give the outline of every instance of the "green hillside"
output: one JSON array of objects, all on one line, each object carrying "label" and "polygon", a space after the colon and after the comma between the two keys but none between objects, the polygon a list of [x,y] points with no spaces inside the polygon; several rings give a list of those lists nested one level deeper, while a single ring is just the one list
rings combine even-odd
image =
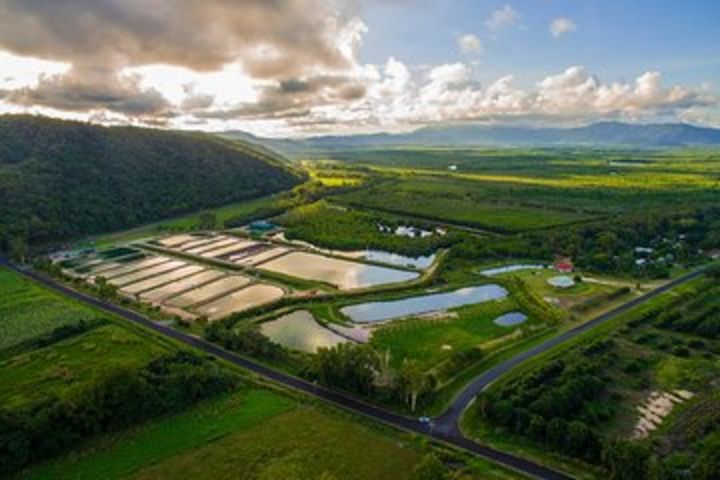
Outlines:
[{"label": "green hillside", "polygon": [[281,158],[266,151],[240,142],[229,142],[209,135],[127,127],[104,127],[32,116],[2,116],[0,120],[0,247],[5,246],[11,238],[21,237],[32,243],[62,240],[95,233],[118,230],[188,212],[258,197],[293,187],[301,180],[300,175],[286,166]]}]

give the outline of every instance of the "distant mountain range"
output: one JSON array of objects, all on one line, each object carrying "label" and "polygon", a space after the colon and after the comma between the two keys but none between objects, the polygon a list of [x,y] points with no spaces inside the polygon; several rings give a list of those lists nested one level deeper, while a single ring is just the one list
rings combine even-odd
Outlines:
[{"label": "distant mountain range", "polygon": [[632,124],[617,122],[603,122],[575,128],[543,128],[471,124],[425,127],[408,133],[396,134],[383,133],[360,135],[314,137],[302,140],[260,138],[243,132],[223,132],[223,136],[257,143],[289,156],[317,153],[327,150],[350,148],[412,145],[441,146],[557,146],[642,147],[649,148],[720,145],[720,130],[678,123],[672,124]]}]

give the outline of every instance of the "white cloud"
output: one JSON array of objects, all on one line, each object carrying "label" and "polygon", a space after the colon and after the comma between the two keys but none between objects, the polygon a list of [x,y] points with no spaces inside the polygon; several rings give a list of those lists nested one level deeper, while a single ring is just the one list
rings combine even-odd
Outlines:
[{"label": "white cloud", "polygon": [[572,33],[577,30],[577,26],[574,21],[566,17],[560,17],[555,19],[550,23],[549,30],[552,35],[556,38],[558,38],[566,34]]},{"label": "white cloud", "polygon": [[467,34],[459,37],[457,41],[458,45],[462,52],[466,53],[470,53],[479,54],[483,53],[483,46],[481,40],[475,35],[471,34]]},{"label": "white cloud", "polygon": [[493,12],[489,19],[486,21],[486,25],[490,30],[497,31],[512,26],[517,23],[521,15],[511,5],[506,5],[501,8]]}]

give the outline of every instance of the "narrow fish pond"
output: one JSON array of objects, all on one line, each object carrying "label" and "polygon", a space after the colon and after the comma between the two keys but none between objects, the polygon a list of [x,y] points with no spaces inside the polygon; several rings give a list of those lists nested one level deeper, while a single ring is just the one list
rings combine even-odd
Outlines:
[{"label": "narrow fish pond", "polygon": [[516,264],[514,265],[508,265],[500,267],[487,269],[479,271],[481,274],[487,276],[494,276],[502,274],[525,270],[536,270],[545,268],[543,265],[535,264]]},{"label": "narrow fish pond", "polygon": [[373,323],[436,311],[439,311],[506,298],[509,293],[503,287],[494,284],[464,288],[449,292],[430,294],[391,301],[371,302],[343,307],[340,311],[356,323]]}]

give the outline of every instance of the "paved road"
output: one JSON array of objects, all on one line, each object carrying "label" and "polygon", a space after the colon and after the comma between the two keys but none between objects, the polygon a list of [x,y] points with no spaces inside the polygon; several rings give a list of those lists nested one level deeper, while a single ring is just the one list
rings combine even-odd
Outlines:
[{"label": "paved road", "polygon": [[465,410],[473,400],[480,393],[496,380],[520,364],[598,326],[661,294],[702,275],[704,269],[699,269],[669,282],[660,287],[634,299],[585,323],[554,337],[507,360],[486,371],[471,382],[455,397],[449,409],[435,419],[436,428],[450,436],[460,435],[459,426],[459,420]]},{"label": "paved road", "polygon": [[201,338],[184,333],[152,321],[137,313],[69,288],[63,284],[32,270],[21,268],[0,257],[0,264],[56,291],[111,313],[248,370],[265,378],[398,428],[433,438],[471,452],[536,478],[551,480],[563,480],[573,478],[565,474],[523,458],[482,445],[464,437],[457,426],[462,413],[475,396],[495,380],[519,364],[560,344],[676,286],[699,276],[703,271],[697,271],[677,279],[614,310],[545,342],[493,368],[479,376],[456,397],[448,411],[436,419],[432,429],[414,419],[402,416],[338,392],[270,368],[243,357],[239,356]]},{"label": "paved road", "polygon": [[535,478],[551,480],[568,480],[572,477],[536,463],[474,442],[455,432],[448,433],[434,429],[420,423],[415,419],[402,416],[343,394],[270,368],[243,357],[239,356],[201,338],[178,331],[150,320],[137,313],[69,288],[63,284],[32,270],[19,267],[0,257],[0,265],[11,269],[51,289],[90,305],[116,315],[190,346],[239,366],[265,378],[324,400],[335,405],[372,418],[391,426],[422,435],[450,444],[511,468]]}]

